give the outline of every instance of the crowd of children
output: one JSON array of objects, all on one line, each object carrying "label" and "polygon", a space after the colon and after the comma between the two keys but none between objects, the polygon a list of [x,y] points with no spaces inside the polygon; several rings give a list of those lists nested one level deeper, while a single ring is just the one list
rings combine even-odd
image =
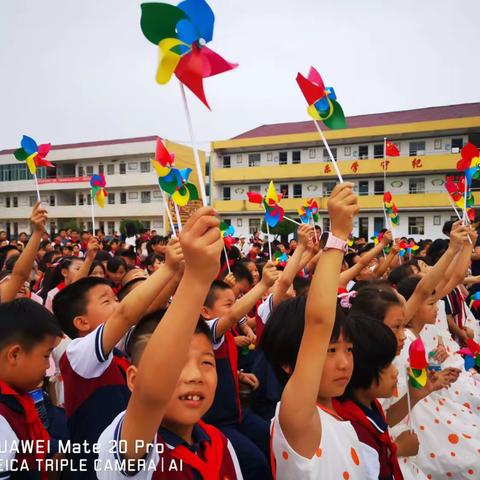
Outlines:
[{"label": "crowd of children", "polygon": [[[402,250],[402,242],[385,229],[376,242],[350,238],[359,205],[351,183],[338,184],[328,199],[330,233],[310,224],[301,225],[290,243],[262,238],[261,234],[236,239],[225,248],[216,211],[208,206],[195,211],[180,231],[168,238],[149,231],[140,234],[128,227],[124,238],[62,230],[51,239],[45,230],[49,213],[39,202],[31,212],[32,233],[12,240],[0,231],[0,478],[150,479],[344,479],[480,479],[480,346],[480,325],[467,299],[480,280],[475,274],[480,260],[477,224],[445,223],[445,239],[421,241],[415,253]],[[409,381],[410,346],[422,339],[429,367],[421,383]],[[466,346],[475,360],[468,363],[458,352]],[[282,264],[270,258],[269,249],[283,253]]]}]

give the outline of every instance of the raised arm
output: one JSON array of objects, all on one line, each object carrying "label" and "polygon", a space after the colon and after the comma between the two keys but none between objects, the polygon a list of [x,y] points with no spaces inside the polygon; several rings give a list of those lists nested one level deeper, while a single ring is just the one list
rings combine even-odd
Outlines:
[{"label": "raised arm", "polygon": [[[127,442],[127,451],[125,456],[129,459],[137,459],[143,457],[147,448],[135,448],[142,439],[144,445],[152,441],[162,420],[182,369],[186,362],[190,343],[199,318],[200,311],[211,283],[218,273],[220,266],[219,258],[224,244],[220,235],[218,219],[214,217],[212,208],[205,207],[193,213],[180,234],[180,240],[185,256],[185,272],[170,306],[148,342],[139,364],[134,387],[127,409],[121,432],[121,439]],[[161,372],[161,380],[159,383],[159,372]]]},{"label": "raised arm", "polygon": [[380,263],[376,269],[374,273],[377,278],[381,278],[387,271],[390,266],[396,258],[400,250],[400,249],[398,245],[399,244],[393,243],[389,252],[383,262]]},{"label": "raised arm", "polygon": [[165,263],[161,265],[159,269],[138,287],[134,289],[124,298],[115,311],[105,324],[103,336],[103,353],[109,353],[120,340],[128,331],[128,330],[138,322],[146,312],[147,308],[175,274],[175,269],[178,262],[183,258],[182,249],[178,240],[168,246],[167,250]]},{"label": "raised arm", "polygon": [[[328,348],[335,319],[338,283],[344,252],[336,249],[329,249],[323,251],[318,263],[307,298],[305,314],[305,326],[295,368],[283,392],[281,399],[279,419],[282,430],[287,440],[294,450],[301,455],[310,458],[318,448],[321,438],[321,425],[317,411],[316,403]],[[357,196],[352,192],[353,183],[343,183],[336,186],[328,201],[328,210],[334,236],[346,241],[352,229],[354,216],[358,211]]]},{"label": "raised arm", "polygon": [[72,283],[77,281],[88,276],[92,264],[99,249],[99,245],[98,238],[94,236],[90,236],[89,240],[88,240],[86,256],[83,263],[81,267],[76,274],[74,278]]},{"label": "raised arm", "polygon": [[0,302],[5,303],[13,300],[25,282],[29,280],[31,274],[34,261],[38,250],[48,217],[48,211],[42,207],[41,202],[37,202],[34,207],[30,218],[33,232],[26,246],[14,266],[10,278],[3,287]]},{"label": "raised arm", "polygon": [[280,274],[273,262],[267,262],[263,269],[261,281],[247,293],[235,302],[227,314],[219,318],[216,328],[216,334],[219,339],[222,336],[228,331],[249,312],[275,282]]}]

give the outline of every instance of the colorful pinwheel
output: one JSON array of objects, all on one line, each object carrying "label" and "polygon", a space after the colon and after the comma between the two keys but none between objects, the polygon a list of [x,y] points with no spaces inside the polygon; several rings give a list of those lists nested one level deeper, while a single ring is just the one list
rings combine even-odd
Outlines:
[{"label": "colorful pinwheel", "polygon": [[346,121],[342,107],[337,101],[337,98],[333,87],[326,87],[318,71],[312,66],[306,79],[301,73],[297,74],[296,80],[309,106],[307,110],[308,114],[315,120],[320,120],[331,129],[339,129],[348,127]]},{"label": "colorful pinwheel", "polygon": [[400,251],[399,254],[400,258],[405,256],[405,254],[410,254],[415,251],[419,249],[419,246],[415,244],[416,243],[412,240],[409,242],[402,240],[399,244]]},{"label": "colorful pinwheel", "polygon": [[314,199],[307,199],[302,206],[298,209],[298,213],[302,223],[309,223],[311,218],[314,222],[318,222],[319,217],[318,213],[319,209],[317,201]]},{"label": "colorful pinwheel", "polygon": [[168,152],[160,138],[158,138],[156,148],[155,159],[152,159],[152,164],[158,176],[158,180],[161,190],[167,193],[171,196],[173,202],[179,206],[185,206],[191,200],[199,200],[198,190],[195,185],[189,182],[189,176],[192,170],[190,168],[182,169],[174,168],[174,154]]},{"label": "colorful pinwheel", "polygon": [[418,338],[410,344],[409,351],[409,366],[408,371],[409,381],[412,386],[417,389],[422,388],[427,384],[427,367],[428,363],[426,357],[425,348],[421,338]]},{"label": "colorful pinwheel", "polygon": [[277,251],[276,253],[275,251],[274,257],[276,265],[283,267],[285,267],[287,262],[289,258],[287,254]]},{"label": "colorful pinwheel", "polygon": [[[471,222],[475,220],[475,212],[473,208],[474,204],[474,197],[472,192],[468,184],[468,178],[467,181],[467,186],[465,183],[465,177],[463,177],[455,183],[453,180],[447,179],[445,186],[447,190],[455,205],[456,205],[463,210],[466,208],[467,215]],[[465,203],[465,198],[466,200],[466,206]]]},{"label": "colorful pinwheel", "polygon": [[51,143],[38,145],[33,138],[23,135],[21,142],[21,148],[17,149],[14,153],[15,158],[19,161],[25,161],[31,174],[36,176],[36,169],[41,166],[50,167],[55,167],[52,163],[45,159],[51,148]]},{"label": "colorful pinwheel", "polygon": [[235,240],[233,237],[235,230],[233,226],[226,223],[222,221],[220,224],[220,228],[221,236],[227,249],[230,250],[231,247]]},{"label": "colorful pinwheel", "polygon": [[208,48],[206,44],[212,40],[215,19],[213,11],[204,0],[186,0],[175,6],[164,3],[142,3],[141,28],[143,33],[147,39],[159,47],[159,62],[157,70],[156,79],[159,84],[167,84],[174,73],[180,81],[186,86],[210,109],[204,93],[203,79],[228,71],[237,67],[239,65],[230,63]]},{"label": "colorful pinwheel", "polygon": [[470,302],[469,304],[470,308],[474,308],[474,309],[478,310],[480,306],[480,291],[473,293],[470,297]]},{"label": "colorful pinwheel", "polygon": [[260,193],[254,192],[247,192],[248,199],[250,203],[263,204],[265,212],[265,220],[269,227],[273,228],[284,219],[284,209],[279,205],[282,195],[276,193],[273,181],[271,181],[268,188],[267,193],[264,198]]},{"label": "colorful pinwheel", "polygon": [[467,339],[467,347],[463,348],[457,352],[463,356],[465,369],[467,371],[473,368],[477,367],[477,369],[480,369],[480,345],[471,339]]},{"label": "colorful pinwheel", "polygon": [[105,178],[103,174],[93,174],[90,180],[92,202],[94,198],[98,205],[102,208],[104,208],[105,202],[105,198],[108,194],[105,188],[106,184]]},{"label": "colorful pinwheel", "polygon": [[393,200],[391,193],[387,191],[384,194],[383,200],[385,211],[390,217],[390,220],[392,224],[392,226],[398,226],[399,222],[399,219],[398,210]]},{"label": "colorful pinwheel", "polygon": [[480,152],[478,148],[471,143],[467,143],[461,150],[461,158],[457,164],[457,170],[462,171],[467,179],[467,184],[470,189],[472,183],[472,179],[480,179]]}]

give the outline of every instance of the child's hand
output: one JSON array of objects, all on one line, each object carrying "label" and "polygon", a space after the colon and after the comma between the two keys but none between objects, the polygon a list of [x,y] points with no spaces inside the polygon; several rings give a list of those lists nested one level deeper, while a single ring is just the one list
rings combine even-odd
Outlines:
[{"label": "child's hand", "polygon": [[449,355],[448,354],[444,345],[439,343],[435,351],[435,355],[434,357],[437,362],[442,363],[447,359]]},{"label": "child's hand", "polygon": [[474,339],[474,331],[469,327],[464,327],[464,329],[466,333],[468,339]]},{"label": "child's hand", "polygon": [[180,234],[180,242],[185,260],[186,264],[185,271],[194,274],[197,279],[207,282],[211,282],[216,276],[220,269],[220,258],[224,243],[221,237],[219,228],[220,222],[218,218],[214,216],[216,212],[212,207],[202,207],[191,215]]},{"label": "child's hand", "polygon": [[260,383],[256,376],[254,374],[250,373],[239,372],[238,377],[240,382],[244,383],[248,385],[254,390],[255,390],[259,387]]},{"label": "child's hand", "polygon": [[241,327],[244,334],[248,339],[250,343],[251,344],[255,344],[256,340],[256,336],[255,334],[248,324],[245,322]]},{"label": "child's hand", "polygon": [[419,448],[419,441],[417,435],[407,430],[403,432],[394,440],[397,445],[398,449],[398,455],[406,457],[409,456],[414,456],[418,454]]},{"label": "child's hand", "polygon": [[33,230],[42,233],[46,230],[45,229],[46,223],[48,219],[48,214],[47,210],[42,207],[40,202],[37,202],[33,208],[30,220],[32,224]]},{"label": "child's hand", "polygon": [[352,190],[354,183],[346,182],[341,184],[337,184],[330,196],[327,203],[328,210],[331,223],[331,232],[337,237],[346,240],[353,228],[353,221],[354,217],[359,211],[357,195]]},{"label": "child's hand", "polygon": [[87,256],[90,257],[95,257],[100,248],[99,242],[97,237],[93,236],[90,236],[87,246]]},{"label": "child's hand", "polygon": [[179,239],[174,237],[168,243],[166,248],[165,257],[165,263],[172,271],[176,271],[180,264],[183,260],[183,254]]},{"label": "child's hand", "polygon": [[308,242],[312,239],[314,233],[311,225],[303,224],[298,228],[298,244],[304,246],[302,247],[307,247]]},{"label": "child's hand", "polygon": [[[478,235],[477,230],[470,225],[468,231],[468,235],[471,240],[473,246],[475,246],[478,238]],[[469,244],[470,243],[467,239],[467,243]]]},{"label": "child's hand", "polygon": [[468,236],[467,234],[468,230],[466,226],[462,225],[460,221],[456,221],[452,226],[450,237],[450,246],[456,250],[458,250],[462,247],[464,242],[468,242]]},{"label": "child's hand", "polygon": [[384,246],[388,246],[392,241],[393,239],[391,231],[389,231],[387,230],[384,234],[381,242]]},{"label": "child's hand", "polygon": [[280,274],[280,273],[277,269],[275,264],[271,261],[268,261],[263,268],[262,273],[262,277],[261,282],[269,288],[272,287],[275,282],[278,278]]},{"label": "child's hand", "polygon": [[246,347],[248,347],[250,344],[251,343],[248,337],[244,335],[239,335],[234,337],[235,342],[237,347],[241,348]]},{"label": "child's hand", "polygon": [[235,286],[236,282],[235,275],[234,277],[233,273],[229,273],[229,274],[225,276],[224,281],[230,288],[233,288]]},{"label": "child's hand", "polygon": [[439,372],[433,372],[430,378],[432,387],[432,391],[436,391],[440,390],[444,388],[448,388],[457,380],[461,370],[454,368],[447,368]]}]

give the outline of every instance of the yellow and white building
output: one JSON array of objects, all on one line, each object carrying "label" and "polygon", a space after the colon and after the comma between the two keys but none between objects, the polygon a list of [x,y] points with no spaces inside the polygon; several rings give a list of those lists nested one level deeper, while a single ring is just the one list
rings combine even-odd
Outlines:
[{"label": "yellow and white building", "polygon": [[[355,222],[354,235],[368,237],[385,226],[382,203],[384,191],[390,191],[399,210],[400,224],[395,231],[395,236],[407,236],[416,239],[442,237],[441,229],[444,222],[456,217],[445,189],[446,176],[457,174],[456,167],[462,146],[470,141],[480,147],[480,103],[466,104],[348,117],[348,129],[324,131],[344,179],[355,183],[361,211]],[[273,179],[278,191],[285,195],[281,203],[287,215],[298,219],[296,213],[305,198],[317,197],[320,209],[320,224],[324,229],[328,228],[326,201],[337,180],[326,150],[313,123],[307,121],[261,126],[225,141],[214,141],[211,146],[210,178],[213,203],[224,219],[233,225],[237,235],[248,235],[261,228],[262,213],[261,206],[248,203],[246,191],[257,191],[265,194],[269,181]],[[400,157],[384,157],[384,137],[394,143],[400,151]],[[383,163],[388,161],[386,185],[383,176]]]},{"label": "yellow and white building", "polygon": [[[42,167],[37,170],[42,201],[49,213],[48,232],[54,232],[73,220],[81,228],[91,231],[92,225],[90,199],[90,177],[95,173],[104,173],[107,182],[106,189],[108,193],[103,210],[95,204],[95,228],[102,228],[108,236],[119,231],[121,219],[136,219],[142,222],[146,228],[151,228],[162,234],[169,230],[156,173],[151,165],[151,160],[154,156],[157,136],[59,145],[53,145],[48,158],[56,167],[46,169]],[[15,149],[0,151],[0,228],[15,236],[21,231],[30,232],[29,216],[37,199],[33,177],[29,174],[25,162],[18,162],[13,155]],[[192,151],[190,148],[166,140],[166,146],[168,150],[175,153],[176,167],[181,168],[189,167],[193,170],[189,180],[198,186]],[[204,166],[205,158],[204,153],[200,152],[201,161]],[[181,214],[188,215],[188,208]]]}]

